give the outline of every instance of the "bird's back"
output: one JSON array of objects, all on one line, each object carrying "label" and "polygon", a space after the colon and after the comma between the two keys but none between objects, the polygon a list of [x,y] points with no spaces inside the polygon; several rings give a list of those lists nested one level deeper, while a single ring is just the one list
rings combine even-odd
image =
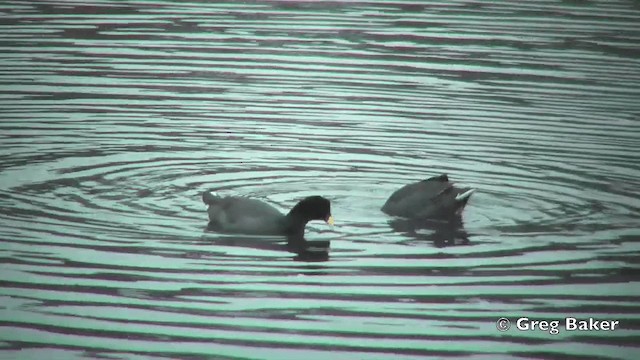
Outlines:
[{"label": "bird's back", "polygon": [[254,199],[233,196],[227,197],[222,197],[211,194],[207,195],[203,194],[203,200],[208,206],[208,213],[211,226],[220,231],[229,232],[251,234],[280,234],[283,230],[283,223],[284,215],[274,207],[264,202]]},{"label": "bird's back", "polygon": [[453,215],[463,207],[466,203],[466,199],[460,202],[457,197],[463,190],[455,188],[445,174],[406,185],[394,192],[383,206],[382,211],[390,215],[411,218],[420,218],[435,217]]}]

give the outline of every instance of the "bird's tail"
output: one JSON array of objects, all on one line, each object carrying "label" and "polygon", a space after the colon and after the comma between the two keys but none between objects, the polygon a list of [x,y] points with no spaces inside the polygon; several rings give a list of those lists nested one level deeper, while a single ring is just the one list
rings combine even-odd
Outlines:
[{"label": "bird's tail", "polygon": [[215,195],[215,194],[208,191],[204,191],[202,195],[202,200],[205,204],[210,205],[214,203],[218,200],[219,200],[219,196]]},{"label": "bird's tail", "polygon": [[459,202],[464,202],[468,201],[469,197],[475,192],[475,189],[466,189],[466,190],[456,195],[455,199]]}]

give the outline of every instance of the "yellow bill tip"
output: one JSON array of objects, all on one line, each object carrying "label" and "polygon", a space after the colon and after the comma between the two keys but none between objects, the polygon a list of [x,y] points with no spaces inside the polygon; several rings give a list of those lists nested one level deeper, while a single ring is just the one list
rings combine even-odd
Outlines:
[{"label": "yellow bill tip", "polygon": [[332,226],[334,225],[334,219],[332,215],[331,215],[326,219],[326,223],[327,223]]}]

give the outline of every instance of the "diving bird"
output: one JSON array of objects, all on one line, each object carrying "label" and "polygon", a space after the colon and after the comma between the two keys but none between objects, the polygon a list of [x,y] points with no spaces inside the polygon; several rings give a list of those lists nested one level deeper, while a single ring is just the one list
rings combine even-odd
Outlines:
[{"label": "diving bird", "polygon": [[451,218],[461,214],[470,197],[475,190],[471,188],[457,188],[449,180],[446,174],[433,177],[406,185],[394,192],[380,210],[389,215],[413,219]]},{"label": "diving bird", "polygon": [[287,237],[288,245],[297,248],[305,247],[304,231],[307,223],[313,220],[323,220],[332,226],[334,222],[331,212],[331,205],[329,200],[320,196],[309,196],[300,201],[285,215],[272,206],[259,200],[235,196],[222,197],[207,191],[202,194],[202,201],[208,206],[209,228],[226,233],[235,233],[257,235],[282,235]]}]

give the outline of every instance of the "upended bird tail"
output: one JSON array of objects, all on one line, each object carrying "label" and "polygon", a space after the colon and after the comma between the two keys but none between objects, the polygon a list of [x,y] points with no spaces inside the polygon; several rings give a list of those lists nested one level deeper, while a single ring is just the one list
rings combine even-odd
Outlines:
[{"label": "upended bird tail", "polygon": [[461,193],[456,195],[455,200],[459,202],[466,202],[471,195],[475,192],[475,189],[467,189],[467,190]]},{"label": "upended bird tail", "polygon": [[204,191],[202,195],[202,200],[205,204],[210,205],[216,202],[219,198],[218,196],[208,191]]}]

